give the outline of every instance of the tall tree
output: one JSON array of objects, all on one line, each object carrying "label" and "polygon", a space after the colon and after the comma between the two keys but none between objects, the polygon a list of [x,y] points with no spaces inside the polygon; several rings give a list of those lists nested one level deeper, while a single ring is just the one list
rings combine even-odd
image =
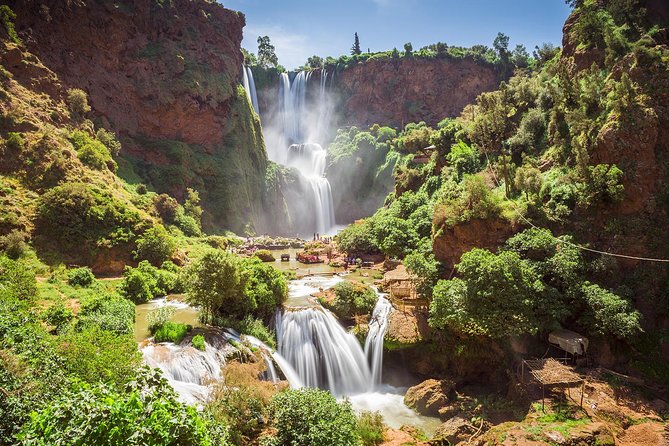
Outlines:
[{"label": "tall tree", "polygon": [[504,34],[499,32],[493,42],[493,46],[497,52],[500,59],[504,64],[508,63],[510,54],[508,50],[509,41],[509,37]]},{"label": "tall tree", "polygon": [[259,36],[257,40],[258,46],[258,53],[257,57],[259,65],[263,67],[277,67],[278,63],[278,59],[275,53],[275,47],[271,44],[269,36]]},{"label": "tall tree", "polygon": [[361,50],[359,38],[357,31],[354,35],[354,41],[353,45],[351,49],[351,54],[353,55],[357,55],[361,54]]}]

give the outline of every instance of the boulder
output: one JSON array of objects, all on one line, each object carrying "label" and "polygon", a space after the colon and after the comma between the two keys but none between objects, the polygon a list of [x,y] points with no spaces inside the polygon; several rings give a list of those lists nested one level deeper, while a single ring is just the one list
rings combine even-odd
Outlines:
[{"label": "boulder", "polygon": [[453,381],[445,379],[443,380],[430,379],[410,388],[409,388],[404,398],[405,404],[423,415],[439,417],[443,419],[447,419],[453,416],[459,410],[452,404],[456,400],[455,385]]},{"label": "boulder", "polygon": [[437,428],[434,434],[433,438],[439,440],[444,440],[448,441],[448,444],[456,444],[467,441],[475,431],[467,419],[461,414],[459,414],[448,420]]}]

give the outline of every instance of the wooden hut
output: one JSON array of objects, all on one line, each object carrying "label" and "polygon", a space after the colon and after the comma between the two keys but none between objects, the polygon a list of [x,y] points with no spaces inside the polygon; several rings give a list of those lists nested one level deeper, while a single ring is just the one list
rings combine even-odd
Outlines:
[{"label": "wooden hut", "polygon": [[385,273],[383,281],[384,287],[392,299],[413,300],[418,298],[414,281],[414,276],[409,273],[404,265],[399,265],[394,269]]}]

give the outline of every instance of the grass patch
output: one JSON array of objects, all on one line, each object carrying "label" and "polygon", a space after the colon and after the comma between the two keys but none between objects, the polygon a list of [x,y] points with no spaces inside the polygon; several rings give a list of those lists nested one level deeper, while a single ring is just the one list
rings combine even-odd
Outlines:
[{"label": "grass patch", "polygon": [[205,351],[206,346],[205,345],[205,341],[203,336],[201,335],[197,335],[192,338],[192,346],[197,349],[201,351]]},{"label": "grass patch", "polygon": [[154,337],[154,341],[158,343],[163,342],[172,342],[178,345],[192,328],[191,326],[183,323],[171,322],[166,322],[156,330]]}]

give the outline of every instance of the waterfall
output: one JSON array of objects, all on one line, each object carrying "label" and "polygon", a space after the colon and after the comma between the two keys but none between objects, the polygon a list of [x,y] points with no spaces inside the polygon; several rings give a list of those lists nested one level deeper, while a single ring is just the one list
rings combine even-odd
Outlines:
[{"label": "waterfall", "polygon": [[192,404],[205,400],[209,393],[209,384],[219,380],[221,376],[220,370],[225,363],[225,357],[233,347],[229,345],[225,334],[210,335],[205,342],[205,350],[201,351],[191,346],[190,340],[178,345],[171,343],[149,344],[144,346],[141,350],[145,363],[152,367],[161,369],[164,376],[185,403]]},{"label": "waterfall", "polygon": [[308,71],[301,71],[292,76],[288,73],[280,73],[279,104],[280,129],[278,137],[268,137],[269,153],[271,159],[277,163],[296,168],[305,181],[301,182],[299,197],[288,203],[292,221],[298,222],[301,232],[327,234],[335,225],[334,208],[330,183],[325,176],[327,152],[316,141],[321,140],[328,127],[331,108],[328,103],[327,72],[323,69],[317,94],[307,96],[307,89],[312,73]]},{"label": "waterfall", "polygon": [[305,308],[278,313],[275,321],[279,352],[297,374],[301,383],[306,386],[324,388],[339,396],[360,394],[371,391],[380,383],[382,365],[383,339],[387,326],[387,318],[391,308],[390,303],[380,294],[374,313],[364,351],[354,335],[346,331],[332,314],[321,307]]},{"label": "waterfall", "polygon": [[364,350],[365,355],[368,359],[371,366],[372,382],[376,385],[380,384],[381,380],[382,370],[383,345],[384,336],[388,326],[388,317],[392,309],[391,303],[384,297],[380,296],[373,311],[372,318],[369,324],[369,328],[365,343]]},{"label": "waterfall", "polygon": [[255,84],[252,71],[250,67],[242,65],[243,81],[243,85],[248,97],[251,104],[255,112],[259,115],[260,113],[257,96]]}]

